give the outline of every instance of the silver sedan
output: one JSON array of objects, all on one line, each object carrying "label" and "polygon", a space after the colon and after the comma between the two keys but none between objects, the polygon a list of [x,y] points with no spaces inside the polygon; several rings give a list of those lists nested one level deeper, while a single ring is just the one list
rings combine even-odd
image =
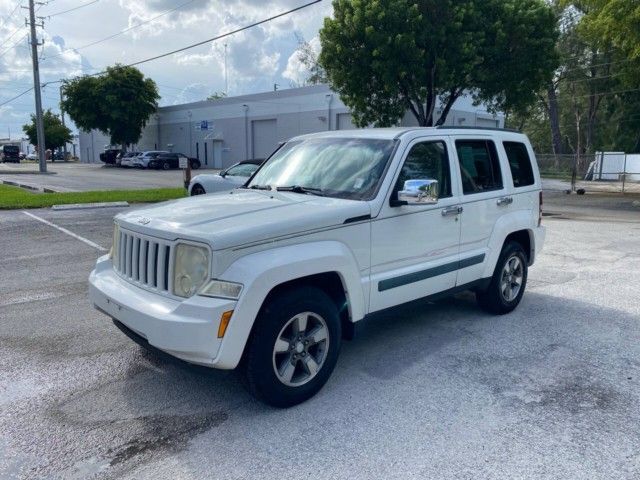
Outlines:
[{"label": "silver sedan", "polygon": [[252,159],[240,162],[217,174],[201,174],[196,176],[191,180],[188,191],[190,196],[230,190],[242,185],[248,180],[263,162],[265,159]]}]

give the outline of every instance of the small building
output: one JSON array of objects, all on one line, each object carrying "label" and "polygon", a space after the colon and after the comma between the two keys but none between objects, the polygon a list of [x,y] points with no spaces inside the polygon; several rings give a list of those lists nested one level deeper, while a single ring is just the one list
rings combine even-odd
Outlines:
[{"label": "small building", "polygon": [[[198,158],[204,168],[225,168],[243,159],[268,157],[280,143],[298,135],[320,131],[350,129],[354,128],[349,108],[344,105],[337,94],[326,85],[310,86],[162,107],[150,118],[139,142],[132,148],[138,151],[153,150],[167,150]],[[504,115],[492,114],[473,104],[471,98],[463,97],[456,101],[447,119],[446,125],[467,126],[500,127],[504,126]],[[99,154],[109,147],[109,138],[96,130],[89,132],[80,132],[78,153],[82,162],[99,163]],[[403,126],[417,125],[416,119],[408,112],[399,124]]]}]

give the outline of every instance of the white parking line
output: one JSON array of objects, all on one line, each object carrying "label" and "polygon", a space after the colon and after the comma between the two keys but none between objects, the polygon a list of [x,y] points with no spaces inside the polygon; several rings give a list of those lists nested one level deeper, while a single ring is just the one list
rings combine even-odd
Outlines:
[{"label": "white parking line", "polygon": [[107,249],[91,241],[68,230],[64,228],[54,224],[44,219],[26,211],[23,211],[24,214],[32,218],[56,229],[96,249],[103,252],[107,251]]}]

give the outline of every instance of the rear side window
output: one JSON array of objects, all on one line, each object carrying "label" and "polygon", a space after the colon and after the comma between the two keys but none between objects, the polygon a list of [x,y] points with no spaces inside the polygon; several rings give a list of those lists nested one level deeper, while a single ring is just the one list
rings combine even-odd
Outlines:
[{"label": "rear side window", "polygon": [[535,181],[530,157],[525,144],[518,142],[504,142],[504,146],[507,156],[513,180],[514,187],[522,187],[532,185],[536,182]]},{"label": "rear side window", "polygon": [[494,190],[498,190],[503,188],[502,178],[498,156],[494,142],[485,140],[457,140],[456,146],[460,167],[463,190],[463,194],[471,194]]}]

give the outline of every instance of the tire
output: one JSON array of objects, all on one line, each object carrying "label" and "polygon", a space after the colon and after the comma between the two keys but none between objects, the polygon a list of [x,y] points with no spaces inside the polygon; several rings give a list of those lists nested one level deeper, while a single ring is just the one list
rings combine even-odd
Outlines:
[{"label": "tire", "polygon": [[476,297],[479,305],[487,312],[500,315],[513,311],[519,304],[525,291],[528,273],[527,257],[521,244],[513,240],[504,245],[490,283],[486,290],[476,292]]},{"label": "tire", "polygon": [[[328,380],[336,364],[340,348],[341,336],[341,326],[337,307],[330,297],[321,290],[313,287],[300,287],[282,291],[261,309],[246,348],[243,360],[244,373],[248,389],[256,397],[267,404],[281,408],[289,407],[305,401],[317,393]],[[301,334],[296,337],[296,330]]]},{"label": "tire", "polygon": [[162,163],[162,169],[165,170],[169,170],[171,167],[169,163],[169,162],[166,161]]},{"label": "tire", "polygon": [[191,162],[191,169],[196,170],[198,170],[199,169],[201,165],[199,161],[195,160]]},{"label": "tire", "polygon": [[204,188],[199,184],[196,184],[192,187],[191,192],[191,196],[207,194]]}]

